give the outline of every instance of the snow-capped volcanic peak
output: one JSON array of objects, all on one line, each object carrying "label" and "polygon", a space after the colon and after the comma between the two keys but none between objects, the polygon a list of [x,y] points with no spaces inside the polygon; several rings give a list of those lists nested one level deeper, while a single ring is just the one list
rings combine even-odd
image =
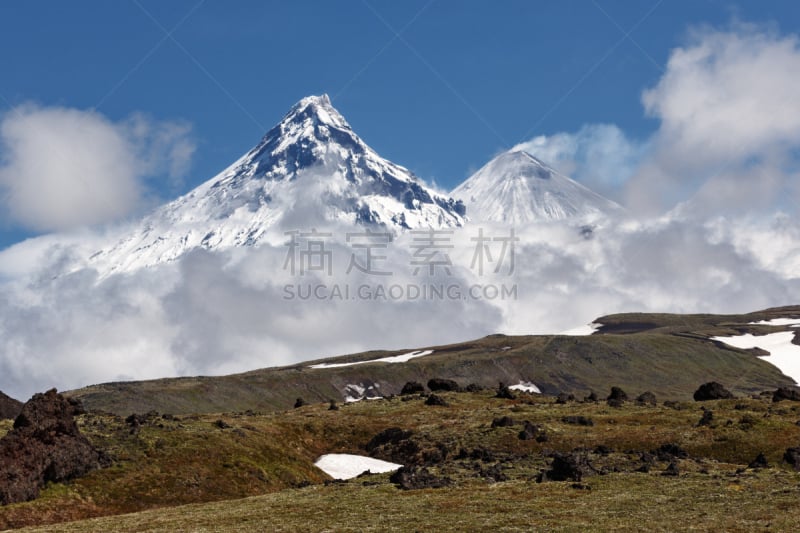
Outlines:
[{"label": "snow-capped volcanic peak", "polygon": [[603,197],[571,179],[560,174],[533,156],[523,151],[508,151],[494,158],[462,184],[451,192],[452,197],[465,201],[469,218],[474,221],[487,221],[514,224],[522,224],[538,220],[585,219],[621,212],[621,206]]},{"label": "snow-capped volcanic peak", "polygon": [[212,249],[257,245],[267,239],[267,230],[277,224],[292,225],[301,230],[331,222],[383,225],[393,231],[417,228],[446,228],[464,225],[464,205],[436,193],[407,169],[382,158],[357,136],[345,119],[332,105],[327,95],[306,97],[293,106],[284,118],[264,136],[259,144],[221,173],[183,196],[157,209],[115,245],[96,253],[91,260],[95,268],[106,273],[130,270],[174,260],[190,249],[201,247]]}]

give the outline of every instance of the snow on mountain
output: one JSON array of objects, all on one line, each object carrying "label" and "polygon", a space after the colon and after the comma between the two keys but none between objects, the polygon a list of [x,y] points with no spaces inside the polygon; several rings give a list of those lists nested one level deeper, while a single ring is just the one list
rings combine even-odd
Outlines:
[{"label": "snow on mountain", "polygon": [[254,246],[269,239],[268,230],[277,224],[304,231],[316,224],[338,222],[382,225],[393,231],[418,228],[449,228],[464,225],[464,205],[436,193],[408,170],[381,157],[358,137],[344,118],[332,105],[327,95],[306,97],[296,104],[282,120],[266,134],[259,144],[218,175],[181,197],[157,209],[115,244],[92,255],[89,263],[103,273],[123,272],[174,260],[193,248],[222,249],[240,246]]},{"label": "snow on mountain", "polygon": [[518,225],[535,221],[573,219],[589,220],[597,217],[622,212],[622,207],[569,178],[560,174],[533,156],[523,151],[508,151],[496,157],[450,193],[453,197],[464,201],[469,219],[475,222],[497,222]]}]

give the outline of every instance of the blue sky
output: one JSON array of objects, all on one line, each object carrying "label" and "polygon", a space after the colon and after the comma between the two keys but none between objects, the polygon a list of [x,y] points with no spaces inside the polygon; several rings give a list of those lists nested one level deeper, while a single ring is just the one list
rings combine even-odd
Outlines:
[{"label": "blue sky", "polygon": [[[114,123],[144,112],[150,120],[178,122],[192,127],[189,136],[196,147],[189,169],[178,179],[168,179],[166,169],[150,169],[150,203],[175,197],[214,175],[255,144],[295,101],[306,95],[327,92],[360,136],[383,156],[410,168],[423,178],[449,190],[498,152],[538,135],[577,131],[585,124],[614,124],[631,139],[648,139],[659,127],[659,121],[644,114],[641,91],[656,85],[663,76],[671,50],[683,44],[691,27],[725,28],[736,21],[769,25],[782,36],[800,33],[800,8],[796,2],[655,1],[507,1],[503,2],[409,1],[274,2],[170,1],[75,2],[37,1],[0,3],[0,108],[5,116],[24,105],[96,111]],[[42,231],[5,218],[0,224],[0,248]]]}]

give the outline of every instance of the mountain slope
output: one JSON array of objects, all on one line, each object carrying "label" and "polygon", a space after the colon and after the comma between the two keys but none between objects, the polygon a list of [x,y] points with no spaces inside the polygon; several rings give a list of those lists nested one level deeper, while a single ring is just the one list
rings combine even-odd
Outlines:
[{"label": "mountain slope", "polygon": [[342,400],[350,396],[386,396],[399,393],[406,381],[424,382],[435,377],[453,379],[463,386],[475,383],[484,387],[496,387],[499,380],[511,385],[530,382],[545,394],[572,393],[581,398],[592,390],[602,392],[615,385],[637,393],[648,390],[665,399],[688,400],[701,383],[714,380],[723,383],[735,392],[747,394],[794,385],[794,381],[751,351],[738,349],[713,340],[714,336],[751,332],[759,334],[776,331],[775,327],[750,324],[756,321],[789,316],[800,316],[800,307],[790,307],[743,315],[673,315],[651,314],[615,315],[597,319],[603,326],[595,335],[573,337],[560,335],[515,337],[496,335],[473,341],[417,351],[370,352],[276,368],[269,368],[231,376],[178,378],[97,385],[66,393],[82,400],[88,409],[99,409],[123,415],[151,410],[178,413],[284,409],[291,406],[298,396],[310,401]]},{"label": "mountain slope", "polygon": [[114,245],[92,255],[91,263],[102,272],[128,271],[176,259],[188,250],[199,247],[215,250],[239,246],[253,246],[270,240],[269,229],[280,223],[289,229],[308,230],[314,225],[337,222],[383,225],[391,230],[414,228],[445,228],[462,226],[464,206],[427,188],[411,171],[382,158],[359,138],[339,112],[334,109],[327,95],[304,98],[293,107],[280,123],[270,130],[259,144],[221,173],[185,195],[163,206],[147,217],[130,233]]},{"label": "mountain slope", "polygon": [[622,212],[619,205],[595,193],[584,186],[557,172],[526,152],[520,151],[509,151],[497,156],[450,193],[453,197],[464,201],[470,220],[478,222],[498,222],[517,225],[544,220],[585,219]]}]

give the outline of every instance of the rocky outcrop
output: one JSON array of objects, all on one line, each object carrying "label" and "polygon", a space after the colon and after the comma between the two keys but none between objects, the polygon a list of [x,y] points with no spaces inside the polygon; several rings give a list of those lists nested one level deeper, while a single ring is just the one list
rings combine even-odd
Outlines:
[{"label": "rocky outcrop", "polygon": [[22,408],[22,403],[8,396],[1,391],[0,392],[0,419],[14,419],[20,412]]},{"label": "rocky outcrop", "polygon": [[14,423],[12,431],[0,440],[0,505],[32,500],[37,497],[41,488],[48,482],[60,482],[81,476],[107,463],[107,459],[80,433],[73,417],[84,412],[80,401],[65,398],[54,389],[45,393],[34,395],[22,408]]}]

